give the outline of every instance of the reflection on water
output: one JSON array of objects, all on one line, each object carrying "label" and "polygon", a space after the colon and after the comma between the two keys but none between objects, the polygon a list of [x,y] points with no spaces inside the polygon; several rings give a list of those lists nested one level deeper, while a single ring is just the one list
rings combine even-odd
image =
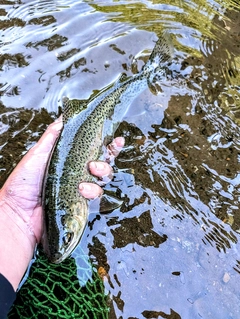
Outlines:
[{"label": "reflection on water", "polygon": [[114,180],[105,188],[117,192],[124,200],[122,207],[105,216],[90,215],[90,221],[81,243],[82,248],[91,258],[98,269],[102,269],[105,289],[109,294],[111,309],[109,318],[240,318],[238,283],[240,271],[240,249],[239,245],[240,217],[239,203],[240,165],[240,101],[239,73],[240,65],[240,7],[236,1],[192,1],[163,1],[85,1],[81,2],[67,1],[3,1],[0,7],[1,23],[0,43],[1,47],[0,120],[0,180],[1,186],[8,174],[27,150],[31,147],[56,115],[64,94],[70,98],[87,99],[117,79],[121,73],[134,74],[142,67],[161,32],[166,29],[172,36],[175,49],[174,61],[169,67],[169,76],[164,83],[158,81],[135,100],[114,135],[125,136],[126,146],[116,161]]}]

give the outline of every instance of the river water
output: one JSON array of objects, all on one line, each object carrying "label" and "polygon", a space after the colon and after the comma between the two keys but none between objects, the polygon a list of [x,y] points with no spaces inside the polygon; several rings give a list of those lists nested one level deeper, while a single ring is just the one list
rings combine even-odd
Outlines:
[{"label": "river water", "polygon": [[123,200],[123,205],[108,215],[91,214],[89,223],[81,242],[81,247],[96,265],[108,273],[104,278],[105,289],[112,300],[112,309],[109,318],[172,318],[193,319],[202,318],[235,319],[240,318],[240,295],[239,291],[240,267],[240,187],[240,74],[240,6],[237,1],[230,0],[116,1],[75,1],[71,0],[25,1],[2,0],[0,6],[0,65],[1,69],[0,90],[0,187],[10,172],[30,147],[34,145],[46,128],[58,115],[63,96],[85,100],[115,81],[124,72],[129,76],[138,72],[147,60],[156,40],[166,30],[171,36],[174,47],[173,61],[164,79],[156,82],[136,98],[121,121],[115,135],[125,137],[127,144],[115,162],[115,177],[105,188],[117,193]]}]

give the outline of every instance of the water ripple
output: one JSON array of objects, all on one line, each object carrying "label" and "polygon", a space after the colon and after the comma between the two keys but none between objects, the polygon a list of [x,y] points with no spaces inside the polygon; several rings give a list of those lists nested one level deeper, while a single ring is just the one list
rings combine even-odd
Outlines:
[{"label": "water ripple", "polygon": [[193,318],[205,317],[222,319],[239,317],[239,296],[237,284],[239,280],[240,266],[239,161],[240,136],[239,69],[240,62],[239,37],[239,6],[235,0],[143,1],[36,1],[23,2],[6,1],[1,5],[0,60],[1,77],[0,90],[0,174],[1,186],[16,163],[39,138],[48,125],[56,117],[63,96],[85,100],[116,81],[123,72],[130,76],[137,73],[147,60],[157,38],[165,31],[170,32],[174,47],[173,62],[167,71],[166,79],[158,79],[134,101],[117,129],[116,136],[125,136],[126,146],[116,160],[114,180],[105,187],[123,199],[123,206],[106,216],[91,215],[81,243],[84,253],[89,254],[98,268],[103,262],[108,272],[104,283],[116,317],[139,318],[151,316]]}]

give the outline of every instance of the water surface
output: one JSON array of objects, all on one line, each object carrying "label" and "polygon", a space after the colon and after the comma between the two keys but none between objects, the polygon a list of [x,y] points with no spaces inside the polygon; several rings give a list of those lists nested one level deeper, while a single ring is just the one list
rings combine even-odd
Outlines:
[{"label": "water surface", "polygon": [[51,121],[57,117],[63,96],[85,100],[116,80],[124,71],[129,76],[138,72],[147,60],[157,38],[166,30],[171,35],[175,50],[172,63],[164,80],[156,82],[135,99],[114,135],[126,137],[126,146],[116,161],[114,180],[105,188],[115,191],[124,201],[122,207],[107,215],[90,215],[90,221],[81,242],[81,247],[98,268],[102,267],[106,272],[104,279],[105,290],[112,301],[111,318],[176,318],[189,319],[202,318],[235,319],[240,317],[239,300],[240,248],[239,244],[240,218],[239,200],[240,168],[240,88],[239,84],[240,54],[240,7],[236,1],[219,0],[213,1],[161,1],[3,1],[0,7],[0,44],[1,48],[0,61],[1,70],[0,99],[0,180],[1,186],[12,169],[26,152],[39,138]]}]

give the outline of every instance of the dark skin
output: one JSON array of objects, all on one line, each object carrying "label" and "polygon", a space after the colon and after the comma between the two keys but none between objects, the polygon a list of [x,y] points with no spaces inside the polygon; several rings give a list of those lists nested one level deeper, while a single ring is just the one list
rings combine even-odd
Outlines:
[{"label": "dark skin", "polygon": [[[49,126],[39,141],[22,159],[11,174],[0,191],[0,243],[2,243],[0,258],[0,271],[9,281],[12,285],[15,291],[16,291],[23,276],[32,258],[36,246],[41,240],[43,229],[43,211],[41,193],[42,195],[42,187],[46,166],[55,142],[61,132],[63,124],[61,117]],[[112,176],[112,169],[110,165],[102,161],[97,162],[89,162],[88,167],[91,174],[99,178],[108,177]],[[82,183],[79,184],[79,190],[80,194],[88,199],[92,199],[100,196],[103,192],[102,188],[95,183]],[[118,155],[124,144],[124,139],[120,137],[113,140],[108,148],[110,155],[114,157]]]}]

